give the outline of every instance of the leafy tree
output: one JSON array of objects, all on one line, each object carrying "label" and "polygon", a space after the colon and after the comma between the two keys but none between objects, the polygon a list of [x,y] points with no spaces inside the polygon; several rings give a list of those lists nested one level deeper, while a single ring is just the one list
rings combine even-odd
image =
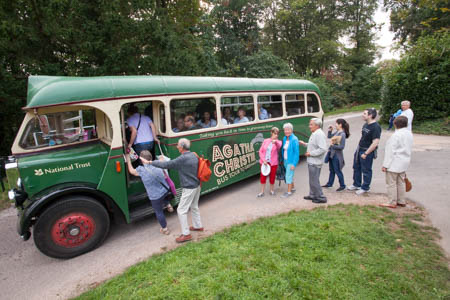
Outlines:
[{"label": "leafy tree", "polygon": [[378,72],[378,68],[374,66],[364,66],[356,73],[355,78],[352,82],[352,88],[350,96],[352,102],[361,103],[379,103],[381,99],[381,90],[383,82],[381,74]]},{"label": "leafy tree", "polygon": [[320,74],[321,70],[330,68],[338,62],[340,57],[339,50],[341,46],[339,38],[345,27],[345,23],[342,17],[342,5],[340,1],[332,0],[304,1],[306,0],[280,0],[273,20],[266,20],[266,36],[271,38],[271,46],[275,54],[285,59],[298,74],[303,75],[310,73],[316,76]]},{"label": "leafy tree", "polygon": [[383,70],[384,77],[383,102],[384,118],[386,122],[390,113],[399,109],[401,101],[406,100],[411,101],[411,105],[414,112],[416,121],[431,119],[448,116],[450,111],[450,102],[448,98],[450,86],[449,73],[450,75],[450,33],[444,32],[419,38],[416,45],[393,67]]},{"label": "leafy tree", "polygon": [[390,19],[391,25],[391,29],[395,34],[396,39],[404,46],[413,45],[422,34],[430,35],[436,32],[449,30],[450,18],[450,2],[443,0],[384,0],[384,6],[391,11]]}]

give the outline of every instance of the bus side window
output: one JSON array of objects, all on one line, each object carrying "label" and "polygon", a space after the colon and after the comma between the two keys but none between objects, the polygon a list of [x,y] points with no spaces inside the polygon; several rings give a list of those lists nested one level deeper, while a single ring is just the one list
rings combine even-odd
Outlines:
[{"label": "bus side window", "polygon": [[215,98],[195,98],[193,99],[175,99],[171,100],[170,105],[171,121],[172,130],[174,133],[198,129],[216,127],[217,125]]},{"label": "bus side window", "polygon": [[262,95],[258,96],[258,114],[259,120],[261,120],[281,117],[283,115],[282,108],[282,96],[280,95]]},{"label": "bus side window", "polygon": [[289,94],[285,96],[286,111],[288,116],[304,114],[305,112],[305,99],[304,94]]},{"label": "bus side window", "polygon": [[250,122],[255,120],[255,114],[253,100],[253,96],[228,96],[221,98],[222,123],[226,125],[236,124]]},{"label": "bus side window", "polygon": [[320,108],[318,99],[315,94],[308,94],[307,97],[307,108],[309,113],[318,112],[320,111]]}]

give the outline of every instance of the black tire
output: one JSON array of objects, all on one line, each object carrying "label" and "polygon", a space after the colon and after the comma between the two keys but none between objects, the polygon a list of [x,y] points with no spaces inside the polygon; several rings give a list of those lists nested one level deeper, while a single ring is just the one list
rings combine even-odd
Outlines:
[{"label": "black tire", "polygon": [[[109,232],[110,224],[110,219],[107,211],[103,205],[91,197],[79,195],[75,195],[66,197],[47,208],[39,217],[34,227],[33,234],[35,245],[45,255],[56,258],[66,259],[74,257],[90,251],[99,246],[104,240]],[[65,220],[81,219],[82,220],[68,225],[68,222],[61,222]],[[73,234],[78,230],[79,234],[74,236]],[[69,245],[70,241],[74,243]],[[86,230],[85,232],[80,230]]]}]

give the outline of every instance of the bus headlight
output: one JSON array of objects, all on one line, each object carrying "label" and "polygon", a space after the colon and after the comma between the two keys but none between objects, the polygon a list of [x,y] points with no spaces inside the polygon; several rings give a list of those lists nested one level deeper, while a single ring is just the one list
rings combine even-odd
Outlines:
[{"label": "bus headlight", "polygon": [[8,193],[8,197],[12,202],[15,198],[15,194],[14,190],[10,190]]}]

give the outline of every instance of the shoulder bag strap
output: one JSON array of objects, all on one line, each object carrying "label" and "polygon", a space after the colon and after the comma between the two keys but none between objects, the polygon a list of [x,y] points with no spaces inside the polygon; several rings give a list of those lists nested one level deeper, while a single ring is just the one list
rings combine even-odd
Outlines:
[{"label": "shoulder bag strap", "polygon": [[152,172],[150,168],[144,167],[145,170],[150,174],[151,174],[152,177],[156,178],[157,181],[168,191],[170,191],[170,189],[163,184],[158,177],[159,176],[155,176],[153,172]]},{"label": "shoulder bag strap", "polygon": [[139,120],[138,125],[136,130],[138,131],[140,126],[141,120],[141,114],[139,114]]}]

